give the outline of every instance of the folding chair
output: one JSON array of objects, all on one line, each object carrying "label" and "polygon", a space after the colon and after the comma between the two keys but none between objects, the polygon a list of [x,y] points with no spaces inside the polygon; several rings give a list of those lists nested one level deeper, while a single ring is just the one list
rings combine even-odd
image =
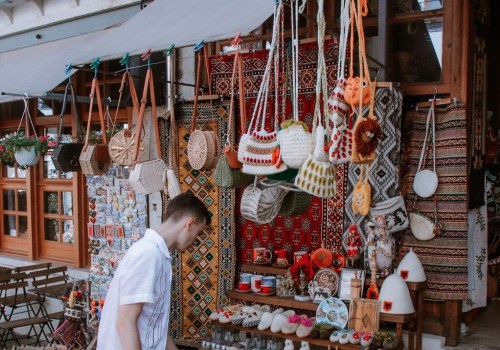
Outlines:
[{"label": "folding chair", "polygon": [[[50,326],[50,319],[45,314],[43,306],[37,295],[35,295],[37,303],[42,311],[42,317],[35,315],[32,302],[26,302],[27,306],[26,310],[27,316],[22,318],[18,318],[14,320],[5,320],[0,323],[0,350],[5,347],[10,335],[13,340],[20,346],[19,337],[13,330],[24,327],[30,327],[30,333],[32,328],[35,332],[36,340],[35,344],[39,346],[42,334],[47,342],[50,342],[44,330],[45,326]],[[21,300],[27,296],[26,289],[29,284],[25,281],[20,282],[16,281],[11,281],[1,284],[0,285],[0,291],[2,292],[3,296],[1,304],[4,307],[9,305],[8,300],[16,300],[19,296]]]}]

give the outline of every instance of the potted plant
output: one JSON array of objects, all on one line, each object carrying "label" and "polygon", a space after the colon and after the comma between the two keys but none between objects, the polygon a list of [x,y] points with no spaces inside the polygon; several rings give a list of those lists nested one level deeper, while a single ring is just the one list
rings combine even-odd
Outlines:
[{"label": "potted plant", "polygon": [[3,137],[0,141],[0,160],[5,164],[9,166],[14,166],[15,161],[14,154],[14,150],[12,146],[8,143],[6,143],[7,138]]},{"label": "potted plant", "polygon": [[8,152],[13,151],[15,160],[22,169],[36,164],[41,156],[45,155],[48,151],[56,146],[58,143],[48,136],[37,136],[35,135],[27,137],[23,132],[14,132],[6,135],[3,140],[2,144]]}]

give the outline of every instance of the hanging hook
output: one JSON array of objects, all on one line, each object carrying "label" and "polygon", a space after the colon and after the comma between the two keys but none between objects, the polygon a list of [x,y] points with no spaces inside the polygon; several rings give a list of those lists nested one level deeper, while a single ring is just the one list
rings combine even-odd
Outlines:
[{"label": "hanging hook", "polygon": [[73,67],[71,63],[65,66],[65,70],[64,71],[65,73],[68,77],[68,83],[71,83],[71,72],[73,69]]},{"label": "hanging hook", "polygon": [[175,44],[172,44],[171,46],[166,49],[166,56],[171,56],[173,54],[175,46]]},{"label": "hanging hook", "polygon": [[436,96],[438,92],[438,89],[435,87],[433,87],[434,95],[432,101],[433,105],[436,101]]},{"label": "hanging hook", "polygon": [[100,58],[96,58],[90,64],[90,66],[93,70],[94,68],[94,78],[97,78],[98,70],[98,68],[101,62],[100,63]]},{"label": "hanging hook", "polygon": [[119,65],[125,66],[125,71],[127,71],[129,70],[129,66],[130,58],[128,51],[122,58],[119,62],[121,64]]},{"label": "hanging hook", "polygon": [[151,54],[151,49],[149,49],[141,55],[141,60],[143,61],[147,60],[147,65],[149,69],[150,67],[150,60],[152,53]]}]

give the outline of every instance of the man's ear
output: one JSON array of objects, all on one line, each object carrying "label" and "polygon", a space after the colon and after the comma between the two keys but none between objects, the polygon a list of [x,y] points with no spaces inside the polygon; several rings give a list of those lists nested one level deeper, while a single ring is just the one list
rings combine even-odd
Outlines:
[{"label": "man's ear", "polygon": [[188,217],[187,219],[186,217],[185,224],[185,228],[187,228],[187,229],[193,224],[196,222],[196,218],[194,217]]}]

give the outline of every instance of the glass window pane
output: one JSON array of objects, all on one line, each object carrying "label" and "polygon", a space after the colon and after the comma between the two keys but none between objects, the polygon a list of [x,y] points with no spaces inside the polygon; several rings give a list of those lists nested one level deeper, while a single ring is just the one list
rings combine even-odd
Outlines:
[{"label": "glass window pane", "polygon": [[46,219],[48,218],[44,219],[44,234],[45,240],[54,241],[59,241],[59,220],[57,219]]},{"label": "glass window pane", "polygon": [[73,213],[72,192],[62,192],[63,215],[71,216],[74,214]]},{"label": "glass window pane", "polygon": [[3,177],[10,178],[15,178],[16,176],[16,171],[15,167],[6,165],[7,164],[2,163],[2,173]]},{"label": "glass window pane", "polygon": [[12,210],[12,211],[16,210],[15,203],[15,194],[14,190],[3,190],[3,210]]},{"label": "glass window pane", "polygon": [[17,206],[18,211],[27,211],[27,203],[26,190],[18,190],[17,193],[18,199]]},{"label": "glass window pane", "polygon": [[395,24],[393,27],[393,34],[394,38],[393,45],[393,73],[392,80],[404,83],[423,83],[438,82],[441,80],[442,64],[442,51],[443,21],[442,17],[424,20]]},{"label": "glass window pane", "polygon": [[28,221],[27,216],[20,216],[18,217],[19,223],[19,236],[21,237],[25,237],[27,234],[28,225]]},{"label": "glass window pane", "polygon": [[59,212],[58,196],[58,192],[44,192],[44,213],[51,214],[58,214]]},{"label": "glass window pane", "polygon": [[27,177],[27,169],[24,170],[17,168],[17,178],[24,179]]},{"label": "glass window pane", "polygon": [[16,237],[14,236],[17,236],[16,225],[16,216],[14,215],[3,215],[4,231],[4,235]]},{"label": "glass window pane", "polygon": [[71,172],[65,173],[61,173],[59,174],[54,165],[51,155],[45,155],[44,158],[43,173],[43,177],[47,179],[59,179],[57,178],[66,179],[72,179],[73,177],[73,173]]},{"label": "glass window pane", "polygon": [[60,174],[60,178],[63,179],[73,179],[73,172],[64,172]]},{"label": "glass window pane", "polygon": [[73,220],[64,220],[63,223],[63,231],[64,229],[63,238],[63,242],[65,243],[69,243],[73,244],[74,242],[74,225]]}]

